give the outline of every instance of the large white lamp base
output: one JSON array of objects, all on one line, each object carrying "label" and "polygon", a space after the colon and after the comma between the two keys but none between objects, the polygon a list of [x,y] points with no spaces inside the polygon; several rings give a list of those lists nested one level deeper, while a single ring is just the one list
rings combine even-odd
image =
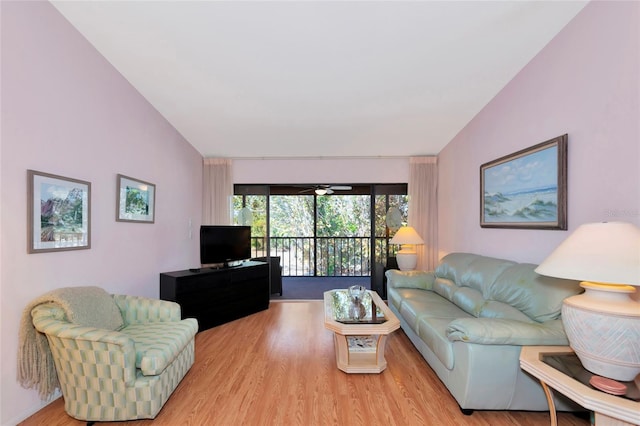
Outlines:
[{"label": "large white lamp base", "polygon": [[582,294],[565,299],[562,308],[562,320],[570,345],[586,369],[598,375],[621,381],[632,381],[640,372],[640,304],[629,297],[636,289],[631,286],[582,282],[581,286],[586,290]]},{"label": "large white lamp base", "polygon": [[396,253],[396,259],[398,266],[401,271],[408,271],[415,270],[417,265],[417,255],[415,250],[407,249],[404,248]]}]

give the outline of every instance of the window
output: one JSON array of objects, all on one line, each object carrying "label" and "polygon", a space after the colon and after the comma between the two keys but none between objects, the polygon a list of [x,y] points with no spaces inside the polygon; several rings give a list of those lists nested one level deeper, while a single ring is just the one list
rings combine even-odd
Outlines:
[{"label": "window", "polygon": [[326,195],[317,195],[308,189],[311,185],[235,185],[234,220],[238,224],[247,224],[247,218],[251,218],[253,257],[270,256],[281,256],[284,276],[370,276],[375,269],[374,264],[386,265],[388,256],[394,256],[396,248],[388,245],[388,241],[393,235],[386,226],[386,214],[391,206],[399,209],[405,223],[408,211],[407,184],[385,185],[352,185],[352,190]]},{"label": "window", "polygon": [[[252,257],[260,257],[267,256],[268,250],[268,243],[267,239],[268,231],[268,204],[269,200],[268,193],[268,187],[255,185],[257,186],[237,186],[234,188],[235,192],[233,199],[233,223],[237,225],[251,225],[252,247]],[[250,214],[245,214],[250,211]]]}]

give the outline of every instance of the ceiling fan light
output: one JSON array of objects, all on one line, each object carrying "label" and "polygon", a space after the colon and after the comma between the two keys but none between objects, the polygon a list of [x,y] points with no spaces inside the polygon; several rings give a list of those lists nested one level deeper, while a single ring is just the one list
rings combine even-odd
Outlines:
[{"label": "ceiling fan light", "polygon": [[327,189],[321,188],[318,188],[314,190],[317,195],[324,195],[328,193]]}]

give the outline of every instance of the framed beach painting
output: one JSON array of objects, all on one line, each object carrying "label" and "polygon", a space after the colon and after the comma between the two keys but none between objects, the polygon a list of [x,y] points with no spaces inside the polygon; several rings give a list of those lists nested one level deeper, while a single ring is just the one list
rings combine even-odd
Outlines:
[{"label": "framed beach painting", "polygon": [[154,223],[155,219],[155,199],[156,193],[154,184],[118,174],[117,179],[116,212],[116,221],[126,222],[149,223]]},{"label": "framed beach painting", "polygon": [[27,249],[28,253],[34,253],[86,249],[90,249],[90,201],[91,183],[84,181],[31,170],[27,170],[28,186],[28,223],[27,227],[28,243]]},{"label": "framed beach painting", "polygon": [[485,228],[547,229],[558,230],[567,230],[567,134],[566,134],[484,164],[480,168],[481,191],[480,196],[480,226]]}]

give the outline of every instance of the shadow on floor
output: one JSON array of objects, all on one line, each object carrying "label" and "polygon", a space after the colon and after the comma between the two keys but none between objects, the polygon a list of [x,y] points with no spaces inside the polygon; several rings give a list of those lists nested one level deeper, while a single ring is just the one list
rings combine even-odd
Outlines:
[{"label": "shadow on floor", "polygon": [[282,284],[283,292],[282,296],[275,294],[271,295],[271,300],[323,300],[323,292],[335,289],[345,289],[352,285],[362,285],[369,289],[371,288],[370,276],[363,276],[361,277],[282,277]]}]

